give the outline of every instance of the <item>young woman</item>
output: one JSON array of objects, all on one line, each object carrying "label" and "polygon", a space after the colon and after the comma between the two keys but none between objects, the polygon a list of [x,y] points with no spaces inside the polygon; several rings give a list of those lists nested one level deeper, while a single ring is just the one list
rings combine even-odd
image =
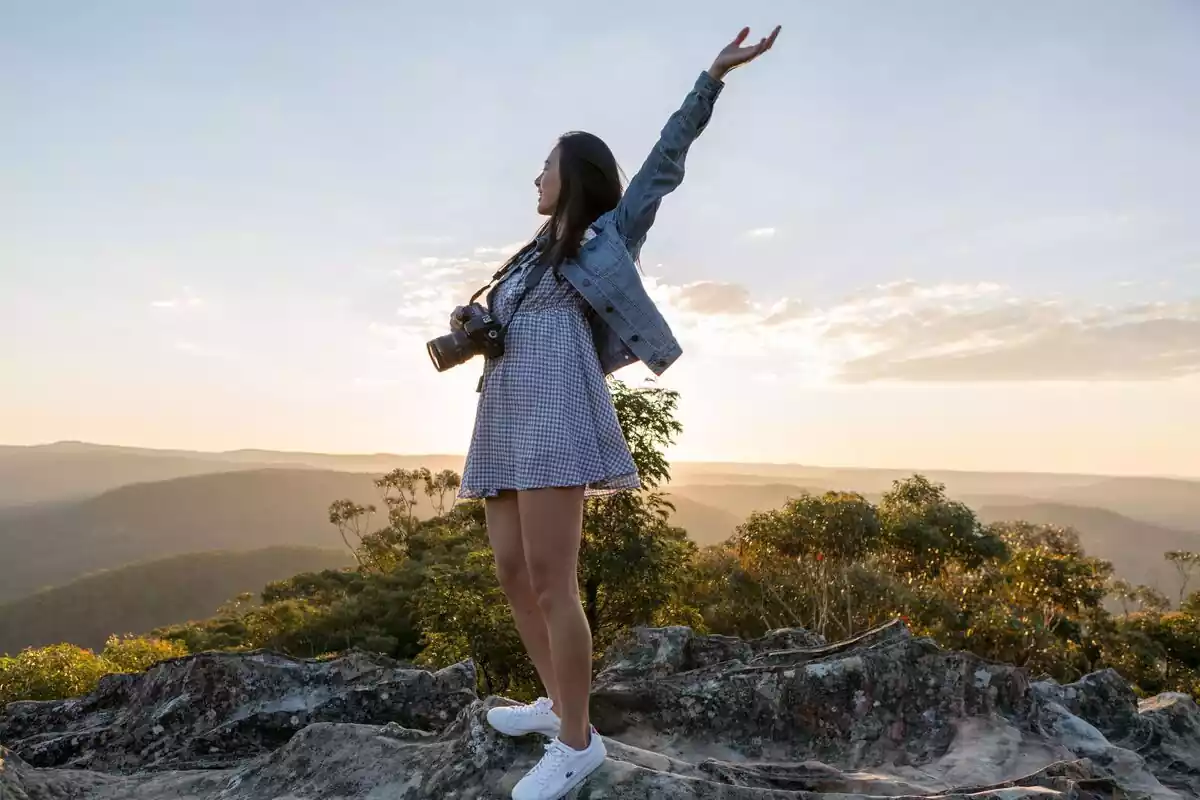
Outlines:
[{"label": "young woman", "polygon": [[[663,128],[659,142],[623,194],[613,152],[595,135],[575,131],[560,138],[534,182],[539,192],[537,211],[549,218],[532,241],[507,262],[488,298],[489,310],[506,328],[504,355],[485,360],[475,426],[459,496],[486,499],[487,526],[500,582],[510,602],[516,625],[548,696],[530,705],[491,708],[488,723],[509,736],[537,732],[552,738],[541,761],[512,790],[515,800],[558,800],[605,761],[605,744],[589,723],[588,707],[592,664],[591,632],[580,602],[577,573],[585,495],[639,488],[640,482],[605,383],[605,375],[639,359],[658,375],[680,356],[680,346],[642,287],[635,261],[662,199],[682,182],[686,152],[707,124],[727,73],[771,49],[779,27],[753,46],[743,46],[750,29],[744,29],[722,50]],[[461,326],[457,309],[450,324]]]}]

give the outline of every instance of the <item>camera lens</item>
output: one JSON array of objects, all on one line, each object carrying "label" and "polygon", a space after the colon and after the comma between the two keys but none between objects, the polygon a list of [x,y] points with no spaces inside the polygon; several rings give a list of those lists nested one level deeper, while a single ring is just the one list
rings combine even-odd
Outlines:
[{"label": "camera lens", "polygon": [[427,351],[436,370],[441,372],[463,363],[475,355],[475,348],[468,335],[462,331],[454,331],[448,334],[436,338],[426,343]]}]

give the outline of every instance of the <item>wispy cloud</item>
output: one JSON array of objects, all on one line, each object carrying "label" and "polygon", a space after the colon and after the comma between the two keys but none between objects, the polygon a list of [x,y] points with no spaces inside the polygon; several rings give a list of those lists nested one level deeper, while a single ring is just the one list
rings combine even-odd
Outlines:
[{"label": "wispy cloud", "polygon": [[907,280],[870,287],[824,306],[808,305],[790,297],[763,304],[738,284],[699,283],[682,286],[655,284],[652,293],[687,346],[717,356],[787,365],[771,369],[827,381],[840,382],[1121,381],[1159,380],[1200,373],[1200,298],[1182,301],[1101,306],[1074,305],[1052,298],[1023,298],[994,282],[922,284]]},{"label": "wispy cloud", "polygon": [[180,295],[168,298],[151,301],[150,306],[154,308],[163,309],[174,309],[197,308],[204,305],[204,299],[197,295],[191,287],[184,286]]},{"label": "wispy cloud", "polygon": [[702,314],[743,314],[752,311],[749,291],[740,284],[710,281],[701,281],[677,287],[673,292],[673,301],[682,308]]},{"label": "wispy cloud", "polygon": [[496,257],[507,258],[516,252],[527,243],[523,241],[497,246],[484,246],[476,247],[474,251],[474,255],[483,257],[487,256]]},{"label": "wispy cloud", "polygon": [[[732,359],[777,376],[803,376],[804,380],[852,383],[885,381],[940,382],[1163,379],[1200,372],[1200,299],[1169,303],[1086,306],[1048,297],[1022,297],[996,281],[924,283],[904,279],[872,286],[822,304],[791,297],[760,298],[740,283],[716,281],[671,284],[647,275],[646,287],[690,352],[720,359]],[[427,337],[445,331],[449,310],[465,301],[501,262],[505,248],[477,248],[471,257],[423,259],[399,269],[395,313],[377,322],[376,333],[389,337]],[[499,258],[479,259],[481,253],[495,254]]]},{"label": "wispy cloud", "polygon": [[776,234],[778,230],[774,227],[758,227],[746,231],[745,234],[748,238],[757,239],[766,239],[773,238]]},{"label": "wispy cloud", "polygon": [[985,302],[972,302],[966,298],[866,313],[860,308],[839,319],[831,314],[823,335],[856,346],[866,352],[844,362],[840,377],[847,382],[896,381],[1042,381],[1159,380],[1200,373],[1200,300],[1171,303],[1131,304],[1122,306],[1074,307],[1052,300],[1033,300],[1004,295]]}]

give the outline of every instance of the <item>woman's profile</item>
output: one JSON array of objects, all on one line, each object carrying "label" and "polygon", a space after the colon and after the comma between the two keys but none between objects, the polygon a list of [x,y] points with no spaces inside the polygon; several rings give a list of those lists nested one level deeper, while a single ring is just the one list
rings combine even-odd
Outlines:
[{"label": "woman's profile", "polygon": [[[488,723],[506,735],[541,733],[550,738],[541,761],[512,789],[515,800],[558,800],[605,761],[605,744],[588,720],[592,662],[592,637],[580,600],[577,575],[585,496],[639,488],[641,483],[617,418],[604,376],[639,359],[659,375],[678,358],[682,350],[644,289],[635,263],[662,198],[682,183],[686,151],[707,125],[726,74],[771,49],[780,28],[755,45],[743,46],[750,29],[743,29],[718,55],[662,129],[661,138],[623,193],[616,159],[602,140],[587,132],[564,134],[550,152],[536,181],[538,212],[548,218],[534,238],[504,265],[487,299],[489,312],[504,329],[502,354],[485,359],[472,438],[459,497],[485,499],[487,529],[498,572],[523,642],[547,694],[532,704],[491,708]],[[462,325],[461,308],[452,318],[451,326]]]}]

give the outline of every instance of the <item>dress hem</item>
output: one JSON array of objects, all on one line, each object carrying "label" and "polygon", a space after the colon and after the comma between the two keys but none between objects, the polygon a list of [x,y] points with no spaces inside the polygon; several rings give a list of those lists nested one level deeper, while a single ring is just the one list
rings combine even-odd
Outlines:
[{"label": "dress hem", "polygon": [[605,496],[625,491],[634,491],[642,488],[642,482],[636,472],[584,483],[572,483],[566,484],[550,483],[524,486],[502,487],[483,489],[461,489],[456,498],[461,500],[493,498],[506,491],[527,491],[548,488],[573,488],[581,485],[585,486],[585,497]]}]

